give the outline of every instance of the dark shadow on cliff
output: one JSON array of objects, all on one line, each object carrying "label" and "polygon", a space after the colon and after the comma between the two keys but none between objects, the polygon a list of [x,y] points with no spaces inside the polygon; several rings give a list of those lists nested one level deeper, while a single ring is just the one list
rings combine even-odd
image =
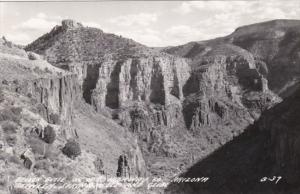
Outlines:
[{"label": "dark shadow on cliff", "polygon": [[119,92],[119,75],[121,71],[122,62],[118,62],[115,66],[110,76],[110,81],[108,85],[107,86],[107,93],[105,99],[106,106],[111,107],[109,108],[115,109],[119,107],[119,96],[118,98]]},{"label": "dark shadow on cliff", "polygon": [[100,65],[88,65],[87,68],[87,75],[85,79],[84,80],[82,88],[83,90],[83,97],[86,102],[90,104],[91,104],[91,96],[94,88],[95,90],[96,86],[99,76],[99,69]]},{"label": "dark shadow on cliff", "polygon": [[[243,133],[191,167],[186,172],[180,175],[183,177],[210,177],[209,181],[205,183],[173,183],[166,189],[166,193],[183,193],[192,194],[194,193],[225,194],[248,193],[287,194],[300,193],[300,176],[298,160],[299,156],[296,142],[300,139],[299,127],[300,103],[300,89],[293,96],[263,113],[262,117],[252,125],[247,127]],[[264,182],[259,181],[264,177],[272,178],[274,176],[282,176],[282,179],[277,183],[268,181]],[[285,156],[282,160],[281,155]]]},{"label": "dark shadow on cliff", "polygon": [[150,101],[151,102],[155,104],[158,104],[165,105],[165,96],[164,82],[164,78],[161,71],[163,71],[160,69],[162,68],[157,65],[157,68],[155,69],[158,69],[152,77],[151,79],[150,88],[151,88]]}]

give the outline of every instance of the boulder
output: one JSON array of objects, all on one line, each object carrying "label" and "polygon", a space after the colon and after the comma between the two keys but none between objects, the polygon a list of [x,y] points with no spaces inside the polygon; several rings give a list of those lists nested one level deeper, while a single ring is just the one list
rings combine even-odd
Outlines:
[{"label": "boulder", "polygon": [[117,175],[116,173],[117,177],[130,177],[130,168],[128,163],[127,156],[124,154],[120,155],[120,156],[118,160],[118,164]]},{"label": "boulder", "polygon": [[27,52],[28,58],[30,60],[40,60],[40,56],[37,54],[33,52]]},{"label": "boulder", "polygon": [[25,168],[30,169],[30,170],[33,169],[33,168],[35,164],[35,158],[33,153],[29,147],[21,156],[21,159],[23,159],[23,163]]}]

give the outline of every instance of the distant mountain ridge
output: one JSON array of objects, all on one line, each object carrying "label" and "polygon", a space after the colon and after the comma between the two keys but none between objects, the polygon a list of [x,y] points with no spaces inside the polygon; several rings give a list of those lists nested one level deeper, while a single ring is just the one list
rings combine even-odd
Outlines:
[{"label": "distant mountain ridge", "polygon": [[300,29],[300,20],[273,20],[271,21],[255,24],[239,27],[231,34],[227,36],[206,41],[192,42],[176,47],[169,47],[164,50],[165,52],[193,59],[197,63],[198,58],[204,57],[204,55],[210,55],[205,51],[212,50],[211,52],[227,45],[233,45],[250,52],[256,58],[266,64],[266,68],[269,72],[267,76],[271,90],[284,97],[290,94],[294,91],[295,87],[299,85],[300,68],[299,51],[299,47],[300,41],[299,37]]},{"label": "distant mountain ridge", "polygon": [[72,20],[63,20],[61,26],[57,26],[53,28],[50,32],[42,36],[25,47],[25,50],[31,50],[37,53],[42,54],[47,53],[47,60],[53,64],[57,64],[62,63],[68,61],[86,61],[99,59],[107,54],[116,54],[131,55],[150,51],[151,49],[141,44],[136,42],[131,39],[123,38],[123,37],[108,33],[105,33],[100,29],[88,27],[84,27],[82,24]]}]

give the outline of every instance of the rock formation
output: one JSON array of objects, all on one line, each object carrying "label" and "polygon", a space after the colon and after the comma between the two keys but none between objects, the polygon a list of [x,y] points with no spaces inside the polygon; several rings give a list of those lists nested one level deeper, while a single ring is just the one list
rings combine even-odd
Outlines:
[{"label": "rock formation", "polygon": [[[70,71],[77,74],[77,78],[82,90],[82,95],[86,102],[92,105],[96,111],[101,113],[105,112],[122,126],[126,127],[138,137],[141,148],[149,169],[153,169],[153,165],[148,158],[164,157],[168,158],[179,157],[178,162],[185,159],[189,154],[187,140],[194,142],[197,146],[195,152],[202,157],[227,142],[240,133],[251,123],[260,116],[261,112],[281,100],[268,88],[267,70],[263,61],[257,59],[249,52],[237,46],[227,44],[197,47],[195,52],[189,52],[190,59],[186,59],[146,47],[131,40],[123,38],[92,28],[86,28],[74,21],[63,21],[61,26],[55,27],[50,33],[46,34],[26,47],[26,50],[36,52],[44,56],[48,61],[56,66]],[[169,48],[166,52],[173,54],[176,48]]]},{"label": "rock formation", "polygon": [[[57,136],[50,146],[60,153],[59,147],[63,147],[69,139],[75,139],[80,148],[79,159],[72,160],[69,166],[75,174],[92,176],[103,172],[102,166],[105,166],[105,176],[115,176],[117,167],[117,175],[123,177],[138,177],[145,176],[149,173],[154,176],[172,177],[178,170],[178,166],[182,172],[199,160],[200,162],[184,175],[198,175],[200,171],[206,176],[214,175],[216,171],[210,170],[223,165],[214,182],[205,186],[188,187],[192,191],[206,191],[216,193],[221,190],[243,192],[247,185],[260,189],[256,183],[258,176],[282,173],[287,179],[286,186],[296,185],[298,176],[287,174],[293,171],[298,172],[298,146],[297,131],[298,125],[294,115],[299,110],[291,106],[300,95],[291,93],[296,91],[299,75],[298,61],[299,21],[274,21],[242,27],[228,36],[206,41],[194,42],[179,46],[160,49],[149,48],[132,40],[104,32],[100,29],[85,27],[74,20],[63,20],[61,26],[56,26],[49,32],[27,46],[24,50],[4,38],[0,39],[0,68],[1,76],[0,111],[6,111],[21,105],[20,112],[8,114],[15,116],[1,117],[0,126],[13,121],[10,135],[1,128],[6,134],[1,139],[9,149],[6,153],[11,156],[24,151],[22,145],[30,144],[37,159],[41,154],[40,145],[44,145],[42,157],[51,156],[46,150],[42,132],[49,125]],[[41,170],[46,162],[42,159],[37,162],[35,169]],[[246,180],[240,178],[250,173],[254,174]],[[281,101],[279,96],[286,98],[281,104],[273,106]],[[232,176],[237,186],[228,182]],[[285,65],[290,65],[293,70],[288,70]],[[60,156],[65,160],[70,161],[66,156]],[[97,159],[97,155],[101,155],[101,162]],[[50,161],[57,162],[57,157]],[[282,130],[286,127],[292,130]],[[259,164],[259,159],[265,162]],[[257,174],[251,173],[258,170]],[[38,128],[38,134],[34,132]],[[235,176],[239,172],[241,176]],[[219,174],[225,174],[224,178]]]},{"label": "rock formation", "polygon": [[[299,86],[299,59],[298,52],[300,23],[299,20],[274,20],[261,23],[244,26],[238,28],[231,34],[227,36],[211,40],[198,42],[193,42],[183,45],[177,47],[173,47],[165,49],[166,52],[198,60],[201,56],[208,52],[216,46],[225,45],[223,44],[235,45],[248,51],[259,61],[264,62],[260,69],[268,73],[265,78],[268,80],[270,89],[282,97],[285,97],[293,93],[293,91]],[[227,53],[231,49],[226,49]]]},{"label": "rock formation", "polygon": [[117,173],[117,177],[130,177],[130,168],[128,162],[127,157],[124,153],[122,156],[121,154],[118,160],[118,166]]},{"label": "rock formation", "polygon": [[[13,172],[10,181],[20,176],[27,176],[31,173],[39,176],[43,174],[51,177],[60,176],[72,178],[77,176],[95,176],[99,173],[93,163],[98,153],[107,151],[109,152],[103,160],[105,164],[107,175],[111,176],[117,165],[110,162],[117,159],[121,152],[126,152],[129,156],[128,161],[132,169],[132,176],[145,176],[146,172],[145,163],[140,150],[133,137],[129,134],[125,135],[125,130],[110,120],[97,113],[84,103],[81,86],[77,75],[53,66],[42,59],[44,57],[31,57],[38,55],[30,53],[9,42],[5,39],[1,39],[0,50],[1,75],[0,78],[0,140],[3,144],[0,153],[0,175],[7,174],[7,170]],[[69,139],[75,139],[80,144],[81,150],[81,154],[72,162],[68,161],[71,159],[63,155],[61,150]],[[89,135],[98,137],[97,142],[88,137],[90,143],[96,144],[96,151],[91,145],[87,145],[85,139]],[[12,182],[5,183],[0,186],[0,193]],[[70,29],[81,28],[68,23]],[[118,134],[118,138],[111,138],[113,134]],[[104,136],[109,137],[102,141],[98,141]],[[26,151],[27,147],[31,150],[29,156]],[[111,150],[107,147],[115,147]],[[25,169],[32,169],[31,172]],[[82,123],[80,119],[85,119]],[[36,190],[31,192],[36,194]]]},{"label": "rock formation", "polygon": [[211,179],[206,183],[182,183],[170,185],[165,193],[186,193],[190,194],[197,193],[206,193],[210,194],[219,193],[265,193],[269,194],[290,193],[296,193],[300,191],[299,184],[300,179],[299,168],[299,135],[300,123],[298,118],[300,105],[299,103],[300,93],[300,88],[295,93],[288,97],[282,102],[276,105],[263,113],[260,119],[252,125],[243,133],[206,158],[200,161],[186,172],[182,174],[182,177],[200,177],[205,176]]}]

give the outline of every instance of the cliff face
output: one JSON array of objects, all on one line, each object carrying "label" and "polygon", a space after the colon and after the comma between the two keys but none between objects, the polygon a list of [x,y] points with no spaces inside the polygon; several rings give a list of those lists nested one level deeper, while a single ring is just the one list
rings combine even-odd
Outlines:
[{"label": "cliff face", "polygon": [[[235,46],[247,50],[258,60],[262,62],[264,71],[267,71],[267,79],[269,84],[269,88],[277,94],[284,98],[292,94],[299,85],[299,38],[300,24],[299,20],[274,20],[266,22],[239,27],[231,34],[227,36],[211,40],[198,42],[193,42],[180,46],[168,48],[165,49],[166,52],[177,55],[182,56],[196,60],[212,50],[213,52],[216,47],[222,47],[225,45],[231,45],[231,47]],[[225,52],[229,53],[232,49],[227,48]]]},{"label": "cliff face", "polygon": [[205,147],[217,147],[225,143],[240,133],[250,124],[260,116],[261,112],[269,108],[281,100],[273,92],[268,89],[268,82],[266,78],[266,74],[262,68],[263,65],[261,61],[255,59],[252,54],[240,48],[228,45],[207,46],[198,53],[191,54],[191,74],[183,88],[184,99],[183,104],[183,114],[186,126],[192,131],[199,135],[200,139],[204,142]]},{"label": "cliff face", "polygon": [[[2,72],[1,81],[4,86],[11,91],[16,92],[19,94],[30,97],[36,101],[37,110],[42,117],[48,122],[52,124],[58,124],[64,126],[66,129],[66,135],[67,139],[76,137],[74,128],[72,130],[73,110],[74,105],[81,97],[81,92],[76,75],[62,70],[58,68],[56,68],[42,60],[38,59],[30,60],[29,58],[31,53],[27,53],[23,50],[14,46],[13,43],[10,47],[2,43],[1,56],[1,68]],[[14,50],[14,52],[5,52],[8,50]],[[18,54],[23,52],[23,55]]]},{"label": "cliff face", "polygon": [[[143,156],[135,138],[122,127],[111,120],[100,115],[84,103],[80,81],[76,74],[55,67],[42,59],[43,57],[31,52],[27,52],[1,39],[0,50],[0,132],[0,176],[7,176],[7,170],[15,174],[9,177],[11,181],[20,176],[28,176],[32,173],[38,176],[42,175],[51,177],[60,176],[72,178],[77,176],[102,176],[115,177],[116,171],[118,165],[117,160],[120,155],[126,154],[128,158],[129,172],[132,177],[146,176],[147,172]],[[62,149],[69,140],[78,142],[80,155],[72,159],[63,154]],[[26,159],[26,163],[20,159],[24,152],[29,153],[30,157]],[[6,182],[0,186],[1,193],[8,186],[12,182]],[[36,194],[36,189],[29,191]],[[3,158],[8,159],[6,162]],[[28,170],[32,167],[32,171]]]},{"label": "cliff face", "polygon": [[[61,26],[55,27],[50,33],[46,34],[26,47],[26,50],[36,51],[56,66],[70,71],[76,74],[82,90],[82,95],[86,102],[92,105],[97,112],[103,113],[138,136],[140,146],[148,166],[152,173],[156,174],[158,163],[168,168],[164,171],[172,174],[176,172],[176,166],[182,163],[188,165],[190,155],[197,155],[200,159],[242,132],[246,126],[258,118],[261,112],[280,100],[268,88],[265,64],[257,59],[250,53],[236,46],[230,45],[197,47],[197,52],[188,53],[191,59],[186,59],[148,48],[131,40],[105,33],[99,29],[87,28],[73,21],[64,21]],[[192,144],[196,147],[192,154],[188,150]],[[153,159],[162,159],[166,161],[153,163]],[[176,161],[171,166],[168,161]]]},{"label": "cliff face", "polygon": [[[41,175],[53,177],[59,173],[63,176],[94,175],[96,171],[93,166],[94,154],[88,153],[82,148],[80,159],[75,161],[64,155],[60,149],[63,147],[68,139],[78,139],[78,135],[73,125],[74,117],[74,106],[80,97],[80,88],[75,75],[55,67],[43,60],[36,54],[30,52],[26,52],[12,44],[8,44],[5,39],[2,43],[0,40],[0,75],[0,91],[1,95],[0,104],[0,167],[1,181],[5,180],[0,187],[1,193],[7,193],[7,188],[11,186],[16,178],[24,176]],[[25,192],[37,193],[36,189]],[[81,173],[79,166],[86,168]],[[7,175],[11,178],[6,179]]]},{"label": "cliff face", "polygon": [[[288,97],[278,104],[263,113],[260,119],[252,125],[249,126],[246,131],[206,158],[200,161],[189,169],[189,170],[181,175],[184,177],[200,177],[205,176],[211,179],[206,183],[188,183],[172,184],[166,191],[166,193],[186,193],[190,194],[197,193],[206,193],[210,194],[225,193],[258,193],[258,192],[270,194],[289,193],[297,193],[300,191],[299,184],[300,177],[299,170],[299,134],[300,124],[298,120],[300,104],[299,105],[300,90],[298,89],[295,93]],[[268,180],[264,181],[266,176]]]},{"label": "cliff face", "polygon": [[[135,42],[94,28],[87,28],[71,20],[65,20],[58,26],[26,47],[27,52],[21,49],[4,39],[0,41],[1,82],[7,96],[13,96],[10,100],[4,98],[4,105],[0,96],[0,113],[8,104],[15,105],[22,102],[13,103],[13,97],[18,96],[18,100],[26,99],[31,102],[22,114],[27,115],[19,125],[23,132],[36,126],[28,115],[35,115],[41,124],[53,126],[60,136],[53,147],[57,148],[68,139],[77,139],[83,149],[82,158],[74,163],[75,175],[92,175],[97,171],[90,164],[96,161],[105,166],[105,173],[109,176],[115,176],[117,172],[122,171],[122,176],[145,176],[149,170],[152,175],[169,177],[191,167],[184,175],[194,177],[207,176],[213,179],[206,185],[188,185],[189,193],[204,191],[209,193],[232,192],[243,192],[252,187],[252,191],[263,189],[271,193],[275,189],[256,183],[261,177],[279,174],[285,176],[285,182],[276,188],[280,189],[298,184],[299,176],[299,140],[298,135],[299,123],[297,119],[299,91],[288,97],[296,89],[298,60],[297,39],[298,22],[273,22],[240,28],[231,35],[226,37],[207,41],[191,43],[158,51]],[[293,63],[292,82],[286,70],[279,74],[285,63]],[[281,100],[273,91],[287,98],[277,105]],[[172,193],[177,193],[183,189],[176,186]],[[31,141],[23,141],[18,142],[18,146]],[[104,173],[103,167],[96,172]],[[118,164],[120,157],[124,164]],[[270,30],[264,31],[265,24]],[[281,81],[276,80],[277,74]]]},{"label": "cliff face", "polygon": [[128,106],[128,102],[133,102],[133,101],[166,105],[172,104],[172,103],[183,99],[182,87],[188,78],[189,74],[189,67],[185,60],[170,56],[148,56],[150,57],[128,58],[123,61],[109,59],[102,63],[99,69],[99,77],[94,91],[92,95],[93,101],[96,108],[102,108],[106,106],[114,109]]},{"label": "cliff face", "polygon": [[300,170],[299,161],[300,157],[299,144],[300,137],[299,128],[300,130],[299,113],[300,105],[299,101],[300,93],[299,87],[291,96],[286,98],[283,102],[277,105],[273,108],[265,112],[262,116],[257,123],[255,127],[259,129],[261,133],[268,133],[268,140],[265,145],[269,152],[269,156],[274,163],[272,167],[272,172],[280,174],[285,178],[286,184],[296,186],[299,190]]},{"label": "cliff face", "polygon": [[67,129],[66,134],[66,139],[72,138],[76,137],[76,132],[72,129],[72,125],[74,114],[74,105],[79,101],[81,97],[80,95],[81,91],[78,83],[76,75],[69,74],[61,77],[47,78],[42,78],[25,82],[18,88],[20,93],[24,95],[28,95],[33,97],[40,104],[39,108],[39,112],[46,121],[53,124],[59,124],[65,126]]}]

